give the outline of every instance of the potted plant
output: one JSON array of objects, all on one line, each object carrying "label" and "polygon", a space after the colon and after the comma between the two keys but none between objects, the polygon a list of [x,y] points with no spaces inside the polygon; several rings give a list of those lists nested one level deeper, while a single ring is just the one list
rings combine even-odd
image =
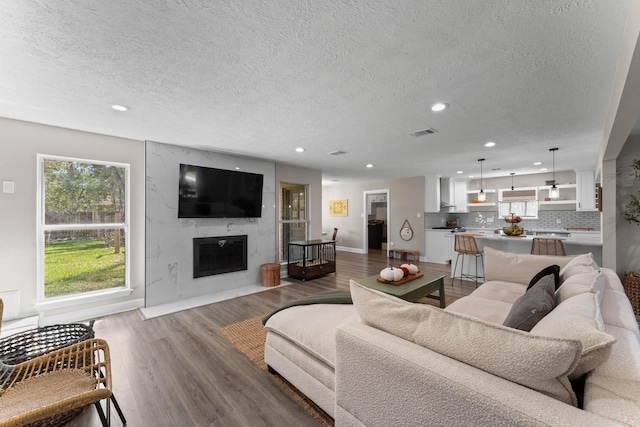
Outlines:
[{"label": "potted plant", "polygon": [[[633,307],[636,316],[640,316],[640,274],[631,272],[626,272],[622,282],[626,293]],[[628,222],[632,224],[640,225],[640,198],[633,194],[629,194],[629,200],[623,212],[623,218]],[[640,160],[634,159],[631,165],[632,171],[631,176],[637,179],[640,179]]]}]

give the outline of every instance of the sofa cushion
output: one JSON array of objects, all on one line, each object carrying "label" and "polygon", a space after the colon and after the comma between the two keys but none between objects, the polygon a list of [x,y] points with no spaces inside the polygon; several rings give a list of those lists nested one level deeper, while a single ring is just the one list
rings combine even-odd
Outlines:
[{"label": "sofa cushion", "polygon": [[527,286],[523,284],[493,280],[484,283],[473,291],[470,295],[487,299],[504,302],[512,305],[516,300],[522,296],[526,290]]},{"label": "sofa cushion", "polygon": [[567,376],[576,367],[582,345],[576,340],[537,336],[424,304],[414,304],[362,286],[351,280],[351,293],[357,313],[363,323],[503,378],[536,390],[566,403],[578,404]]},{"label": "sofa cushion", "polygon": [[357,316],[352,305],[340,304],[317,304],[291,307],[278,312],[271,316],[265,325],[268,330],[278,334],[297,344],[308,352],[322,360],[333,368],[335,364],[335,329],[341,324],[347,321],[356,320]]},{"label": "sofa cushion", "polygon": [[[640,382],[640,336],[637,332],[615,326],[605,325],[605,331],[617,340],[608,359],[593,372],[589,377],[594,376],[606,376],[619,379],[627,379]],[[640,394],[636,397],[640,400]]]},{"label": "sofa cushion", "polygon": [[587,253],[576,256],[568,262],[565,266],[561,268],[560,275],[561,282],[563,282],[572,276],[576,274],[587,273],[595,271],[598,267],[591,253]]},{"label": "sofa cushion", "polygon": [[[471,316],[489,322],[501,325],[511,309],[512,305],[511,303],[479,297],[473,294],[459,299],[447,306],[445,310]],[[487,285],[482,285],[479,289]]]},{"label": "sofa cushion", "polygon": [[624,379],[592,375],[589,375],[585,387],[584,406],[584,410],[588,412],[610,420],[620,425],[632,427],[640,426],[640,402],[638,398],[640,395],[640,382]]},{"label": "sofa cushion", "polygon": [[601,303],[601,311],[604,323],[607,325],[615,326],[629,330],[635,333],[639,333],[638,321],[634,313],[628,297],[624,292],[609,290],[604,290]]},{"label": "sofa cushion", "polygon": [[556,282],[555,275],[552,273],[539,278],[513,305],[503,324],[505,326],[525,331],[529,331],[544,317],[554,309],[555,305],[555,296]]},{"label": "sofa cushion", "polygon": [[594,369],[608,357],[615,341],[614,337],[604,332],[604,325],[600,312],[597,294],[589,292],[574,296],[561,303],[532,329],[531,333],[537,335],[567,339],[577,339],[583,344],[579,362],[575,370],[568,377],[573,380],[578,378]]},{"label": "sofa cushion", "polygon": [[504,252],[485,246],[483,250],[484,254],[484,270],[486,281],[496,280],[519,283],[528,285],[533,277],[541,270],[551,265],[559,265],[562,269],[573,257],[552,256],[544,255],[519,254]]},{"label": "sofa cushion", "polygon": [[558,289],[555,294],[557,303],[559,304],[567,299],[580,294],[589,292],[598,293],[599,297],[602,297],[605,287],[605,280],[600,270],[596,270],[588,273],[582,273],[576,274],[567,278]]},{"label": "sofa cushion", "polygon": [[637,332],[621,327],[605,325],[606,332],[614,336],[617,340],[608,359],[585,378],[584,410],[612,420],[623,425],[634,426],[640,426],[640,337]]},{"label": "sofa cushion", "polygon": [[555,289],[559,288],[559,275],[560,267],[555,264],[544,268],[533,277],[527,286],[527,290],[528,290],[537,283],[541,279],[549,274],[553,275]]}]

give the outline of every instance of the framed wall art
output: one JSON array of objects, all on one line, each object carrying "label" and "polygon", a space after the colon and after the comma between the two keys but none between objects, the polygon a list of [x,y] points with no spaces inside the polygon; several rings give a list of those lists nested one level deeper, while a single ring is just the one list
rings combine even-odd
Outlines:
[{"label": "framed wall art", "polygon": [[348,216],[348,199],[344,199],[340,200],[329,200],[329,216]]}]

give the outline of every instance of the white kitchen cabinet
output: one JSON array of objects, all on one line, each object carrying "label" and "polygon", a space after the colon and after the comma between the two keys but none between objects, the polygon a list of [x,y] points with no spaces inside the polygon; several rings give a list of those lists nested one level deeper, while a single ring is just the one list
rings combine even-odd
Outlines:
[{"label": "white kitchen cabinet", "polygon": [[576,211],[593,211],[597,210],[596,203],[596,190],[594,172],[592,171],[576,171],[576,183],[577,187],[576,192]]},{"label": "white kitchen cabinet", "polygon": [[452,192],[451,196],[452,204],[456,207],[450,211],[454,212],[463,213],[468,212],[467,203],[467,190],[468,186],[466,181],[451,181]]},{"label": "white kitchen cabinet", "polygon": [[426,261],[436,263],[445,264],[451,261],[453,246],[453,239],[450,230],[437,230],[429,229],[425,231],[425,253]]},{"label": "white kitchen cabinet", "polygon": [[368,215],[372,215],[374,213],[375,207],[374,203],[386,203],[387,199],[387,195],[385,194],[372,194],[367,196],[367,211]]}]

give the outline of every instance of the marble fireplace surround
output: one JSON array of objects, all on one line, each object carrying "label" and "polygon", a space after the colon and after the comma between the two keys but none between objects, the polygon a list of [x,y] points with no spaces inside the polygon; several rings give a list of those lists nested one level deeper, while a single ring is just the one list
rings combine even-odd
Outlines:
[{"label": "marble fireplace surround", "polygon": [[[237,289],[252,286],[260,287],[260,266],[265,263],[272,263],[276,258],[276,224],[275,199],[276,195],[275,176],[275,163],[263,160],[147,141],[145,150],[146,170],[145,199],[146,220],[145,251],[145,307],[151,307],[183,300],[192,300],[198,297],[205,300],[214,294],[233,292]],[[178,180],[180,163],[233,170],[237,166],[241,170],[264,175],[262,218],[248,219],[178,219]],[[193,278],[193,239],[202,237],[247,235],[247,270],[202,277]]]}]

